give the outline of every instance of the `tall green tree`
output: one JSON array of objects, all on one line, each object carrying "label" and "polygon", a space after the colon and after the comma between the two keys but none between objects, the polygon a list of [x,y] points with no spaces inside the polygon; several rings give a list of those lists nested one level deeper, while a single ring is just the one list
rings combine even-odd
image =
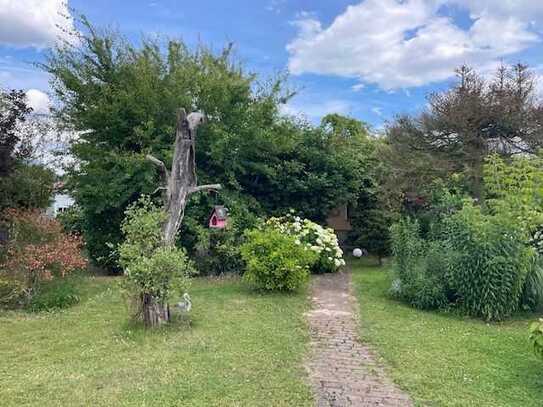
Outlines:
[{"label": "tall green tree", "polygon": [[[82,17],[79,41],[60,46],[50,53],[42,67],[53,76],[52,87],[60,103],[55,113],[59,120],[80,134],[71,149],[78,163],[70,172],[71,186],[76,200],[83,212],[83,226],[91,256],[105,266],[110,264],[111,247],[120,241],[120,225],[125,207],[143,193],[152,194],[156,188],[158,173],[144,157],[149,153],[171,166],[176,110],[204,111],[209,121],[198,132],[196,155],[199,182],[203,183],[221,183],[225,189],[220,196],[232,198],[257,211],[272,212],[293,208],[308,216],[322,219],[329,208],[357,194],[364,174],[363,154],[342,146],[326,131],[281,115],[278,107],[293,95],[286,89],[284,76],[261,82],[254,74],[248,72],[235,60],[231,44],[216,54],[202,45],[190,50],[183,42],[175,40],[165,41],[144,40],[137,46],[114,33],[97,29]],[[199,205],[208,205],[206,209],[188,207],[187,216],[208,213],[212,198],[194,197]],[[344,141],[345,145],[361,141]]]},{"label": "tall green tree", "polygon": [[18,158],[24,157],[26,149],[22,146],[24,148],[17,148],[21,141],[21,135],[19,125],[26,120],[27,116],[32,112],[32,108],[27,105],[25,92],[22,90],[15,90],[5,91],[0,89],[0,177],[4,177],[9,174]]},{"label": "tall green tree", "polygon": [[36,147],[38,140],[46,126],[37,126],[30,117],[33,109],[27,104],[26,93],[22,90],[0,90],[0,210],[10,207],[15,208],[45,208],[49,205],[53,189],[53,185],[55,178],[52,171],[35,162],[37,158]]}]

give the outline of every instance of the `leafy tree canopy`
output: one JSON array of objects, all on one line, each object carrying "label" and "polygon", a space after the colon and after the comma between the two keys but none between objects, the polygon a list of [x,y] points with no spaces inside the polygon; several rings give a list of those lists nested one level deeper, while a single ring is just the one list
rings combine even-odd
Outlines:
[{"label": "leafy tree canopy", "polygon": [[[71,148],[79,164],[71,170],[71,186],[77,202],[82,209],[87,243],[92,256],[105,264],[110,251],[105,242],[118,243],[120,236],[119,227],[124,209],[142,193],[152,194],[157,184],[157,172],[143,157],[149,152],[167,163],[171,163],[176,111],[180,106],[189,111],[201,110],[207,114],[208,123],[199,130],[197,143],[197,168],[201,183],[220,182],[225,188],[224,196],[233,197],[258,211],[277,212],[291,207],[312,218],[323,219],[329,208],[356,197],[365,175],[368,142],[361,136],[363,128],[350,118],[345,127],[354,137],[339,137],[330,126],[315,127],[280,114],[279,106],[294,95],[286,89],[284,76],[262,82],[235,60],[231,44],[217,53],[201,45],[192,50],[179,40],[162,41],[145,39],[137,46],[113,32],[96,29],[83,17],[80,22],[79,41],[62,45],[51,52],[42,67],[53,76],[52,87],[60,103],[55,115],[80,135]],[[210,206],[209,199],[195,198],[200,205]]]},{"label": "leafy tree canopy", "polygon": [[32,110],[26,103],[26,99],[25,92],[21,90],[14,90],[6,91],[0,90],[0,176],[4,176],[8,175],[17,159],[25,156],[25,147],[16,149],[21,141],[21,135],[18,128],[21,123],[25,121],[27,116]]}]

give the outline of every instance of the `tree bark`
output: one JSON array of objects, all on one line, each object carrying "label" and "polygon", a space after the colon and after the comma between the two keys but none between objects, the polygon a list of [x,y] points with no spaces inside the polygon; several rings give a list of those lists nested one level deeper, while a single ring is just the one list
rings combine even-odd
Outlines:
[{"label": "tree bark", "polygon": [[166,323],[170,321],[170,313],[169,306],[167,303],[159,301],[152,294],[146,293],[141,294],[142,309],[144,326],[148,328],[152,328],[157,327]]},{"label": "tree bark", "polygon": [[163,179],[163,185],[158,189],[164,189],[164,208],[168,216],[162,230],[164,245],[173,245],[184,216],[184,212],[188,197],[192,193],[208,190],[218,190],[223,187],[219,184],[204,185],[198,186],[196,173],[195,152],[196,131],[198,126],[204,122],[205,118],[203,114],[196,112],[187,115],[184,109],[180,109],[178,113],[172,167],[170,173],[164,163],[151,155],[147,155],[147,159],[157,166],[161,171]]},{"label": "tree bark", "polygon": [[[151,155],[146,155],[147,159],[160,169],[162,177],[162,184],[156,190],[163,190],[164,209],[167,214],[167,218],[162,229],[163,245],[168,246],[173,246],[184,216],[185,207],[190,194],[207,190],[219,190],[223,187],[219,184],[197,185],[195,154],[196,129],[205,121],[205,116],[197,111],[187,115],[184,109],[179,109],[177,117],[176,135],[174,145],[174,151],[171,172],[162,161]],[[159,303],[152,296],[144,297],[143,302],[144,321],[146,326],[155,326],[170,320],[169,307],[167,303]]]}]

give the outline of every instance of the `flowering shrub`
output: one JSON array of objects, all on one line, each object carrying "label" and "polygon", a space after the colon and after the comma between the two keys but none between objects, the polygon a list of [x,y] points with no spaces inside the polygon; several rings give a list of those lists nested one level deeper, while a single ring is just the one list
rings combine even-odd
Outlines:
[{"label": "flowering shrub", "polygon": [[264,226],[263,228],[250,230],[246,234],[246,241],[241,247],[242,256],[247,266],[243,279],[257,289],[291,291],[297,289],[305,283],[309,276],[309,266],[314,263],[317,256],[313,251],[305,249],[301,244],[295,242],[296,238],[269,226]]},{"label": "flowering shrub", "polygon": [[317,254],[316,260],[311,267],[312,271],[317,273],[332,272],[336,272],[340,267],[346,265],[343,256],[343,252],[338,243],[337,237],[331,228],[326,228],[312,221],[288,214],[282,217],[273,217],[267,220],[266,225],[295,238],[295,243],[301,245]]},{"label": "flowering shrub", "polygon": [[87,262],[80,252],[84,241],[78,236],[65,234],[62,227],[58,221],[47,217],[38,211],[34,210],[27,210],[7,209],[3,214],[11,226],[6,258],[0,266],[4,279],[16,280],[21,284],[12,284],[12,286],[22,286],[26,299],[30,300],[39,289],[42,282],[51,280],[55,278],[61,278],[74,271],[86,267]]},{"label": "flowering shrub", "polygon": [[55,276],[60,277],[64,277],[68,274],[78,269],[83,269],[86,265],[86,260],[81,256],[80,251],[82,244],[81,238],[77,236],[63,236],[48,243],[37,245],[31,244],[20,247],[13,247],[8,250],[8,259],[6,263],[6,269],[17,270],[25,275],[28,282],[33,286],[41,280],[50,280]]}]

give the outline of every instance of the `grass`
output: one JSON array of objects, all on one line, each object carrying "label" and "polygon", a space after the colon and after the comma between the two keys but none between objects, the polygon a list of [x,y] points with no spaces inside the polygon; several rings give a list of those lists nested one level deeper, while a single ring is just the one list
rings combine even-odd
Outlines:
[{"label": "grass", "polygon": [[535,357],[527,339],[529,323],[538,315],[518,317],[506,322],[490,324],[452,314],[420,311],[388,298],[387,291],[391,284],[388,269],[365,265],[359,262],[353,262],[353,278],[360,303],[361,333],[362,339],[372,344],[388,366],[392,378],[412,396],[418,406],[500,406],[539,407],[543,405],[543,362]]},{"label": "grass", "polygon": [[305,293],[290,295],[259,295],[246,291],[237,279],[217,280],[198,279],[192,287],[193,309],[190,324],[180,321],[156,332],[149,332],[127,323],[127,312],[113,277],[93,277],[85,279],[81,303],[67,310],[53,313],[0,312],[0,405],[5,406],[37,405],[42,406],[125,406],[129,405],[198,406],[303,406],[312,404],[310,389],[306,386],[302,364],[308,338],[303,313],[308,305]]}]

